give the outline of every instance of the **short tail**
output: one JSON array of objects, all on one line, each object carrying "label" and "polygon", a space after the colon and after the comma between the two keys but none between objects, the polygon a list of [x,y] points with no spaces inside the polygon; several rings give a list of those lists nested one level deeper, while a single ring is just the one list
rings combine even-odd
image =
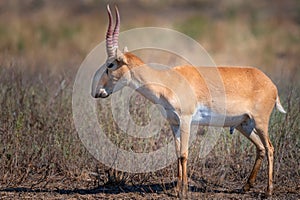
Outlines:
[{"label": "short tail", "polygon": [[276,104],[275,105],[278,110],[282,113],[286,113],[286,112],[280,102],[279,96],[277,96],[276,100]]}]

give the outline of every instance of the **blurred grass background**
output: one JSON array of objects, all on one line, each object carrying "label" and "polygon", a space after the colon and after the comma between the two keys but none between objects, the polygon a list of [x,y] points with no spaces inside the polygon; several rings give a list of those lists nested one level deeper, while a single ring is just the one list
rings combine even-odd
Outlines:
[{"label": "blurred grass background", "polygon": [[[73,124],[71,104],[73,84],[77,70],[86,55],[100,42],[104,40],[107,23],[106,5],[108,1],[92,0],[67,0],[63,1],[29,0],[1,0],[0,5],[0,106],[0,188],[18,187],[41,188],[62,188],[95,187],[102,185],[157,183],[161,185],[176,178],[176,169],[173,165],[157,172],[141,175],[128,174],[115,171],[98,163],[85,149],[80,141]],[[197,0],[185,1],[181,0],[149,1],[144,0],[132,1],[109,1],[118,4],[121,15],[121,31],[144,26],[157,26],[171,28],[184,33],[198,41],[208,52],[218,65],[245,65],[256,66],[270,76],[278,88],[282,103],[287,111],[287,116],[274,111],[270,125],[270,135],[275,148],[275,187],[284,192],[298,194],[299,187],[300,133],[299,115],[300,107],[299,57],[300,53],[300,2],[296,0],[253,1],[249,0],[220,1],[214,0]],[[210,154],[203,160],[193,155],[189,165],[189,176],[193,184],[205,189],[200,192],[210,191],[209,186],[217,184],[226,188],[229,184],[238,187],[245,181],[251,169],[255,156],[254,147],[239,134],[229,135],[226,129],[218,144]],[[109,133],[117,137],[119,132],[110,119],[105,126]],[[134,113],[141,115],[136,120],[148,120],[147,111],[136,107]],[[266,174],[262,168],[257,182],[263,187],[265,182]],[[146,146],[136,144],[129,148],[138,152]],[[159,146],[160,138],[152,138],[150,144]],[[192,153],[197,154],[197,142],[192,148]],[[100,116],[107,117],[104,110],[100,110]],[[172,135],[166,130],[166,135]],[[266,169],[266,159],[263,168]]]}]

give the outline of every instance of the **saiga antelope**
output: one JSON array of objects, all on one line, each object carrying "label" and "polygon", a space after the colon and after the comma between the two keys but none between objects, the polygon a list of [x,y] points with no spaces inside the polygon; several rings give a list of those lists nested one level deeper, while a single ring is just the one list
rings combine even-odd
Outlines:
[{"label": "saiga antelope", "polygon": [[[267,155],[268,165],[268,183],[266,194],[270,196],[273,190],[273,155],[274,149],[268,135],[268,127],[270,115],[275,105],[280,112],[285,113],[285,112],[280,102],[276,86],[272,82],[264,73],[257,69],[252,67],[219,67],[215,68],[207,67],[179,66],[166,70],[162,70],[154,69],[146,65],[140,58],[129,52],[121,52],[118,48],[118,39],[120,23],[120,17],[117,7],[115,7],[116,15],[116,24],[113,29],[112,16],[109,6],[107,6],[107,10],[109,19],[108,28],[106,35],[106,41],[107,59],[104,72],[99,69],[94,76],[92,84],[92,96],[95,98],[106,98],[115,91],[127,86],[135,89],[152,102],[160,105],[164,108],[166,116],[175,137],[175,147],[178,160],[178,180],[176,189],[181,194],[186,194],[188,187],[187,171],[188,145],[191,123],[197,123],[200,125],[219,125],[217,124],[210,124],[210,120],[215,118],[222,117],[222,113],[226,113],[224,122],[223,127],[229,127],[237,129],[253,143],[256,147],[257,151],[255,163],[248,179],[243,188],[246,192],[253,186],[258,172],[265,154]],[[218,91],[224,88],[226,101],[222,102],[217,98],[212,98],[208,87],[205,80],[210,78],[210,74],[212,70],[217,70],[223,83],[214,85],[213,90]],[[121,86],[118,82],[118,89],[114,88],[119,80],[122,80]]]}]

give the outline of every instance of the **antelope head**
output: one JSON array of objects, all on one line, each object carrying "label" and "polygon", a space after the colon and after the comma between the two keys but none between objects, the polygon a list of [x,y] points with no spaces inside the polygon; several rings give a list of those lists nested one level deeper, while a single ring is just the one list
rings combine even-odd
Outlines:
[{"label": "antelope head", "polygon": [[116,23],[113,29],[113,20],[111,12],[108,4],[107,6],[107,11],[109,19],[108,27],[106,35],[106,43],[107,59],[104,65],[99,68],[95,74],[92,85],[92,96],[95,98],[104,98],[108,97],[112,93],[121,89],[129,83],[130,79],[130,75],[129,71],[131,66],[134,64],[129,60],[136,60],[130,58],[136,57],[132,54],[127,52],[127,50],[125,47],[123,52],[120,51],[118,47],[118,39],[120,27],[120,17],[119,12],[117,7],[115,7],[116,17]]}]

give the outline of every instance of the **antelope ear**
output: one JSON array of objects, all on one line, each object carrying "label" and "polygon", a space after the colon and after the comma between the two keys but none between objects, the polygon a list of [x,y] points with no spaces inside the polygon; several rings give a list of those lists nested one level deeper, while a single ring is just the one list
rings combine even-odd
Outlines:
[{"label": "antelope ear", "polygon": [[128,50],[128,47],[126,45],[123,50],[123,54],[124,53],[130,52]]},{"label": "antelope ear", "polygon": [[127,61],[126,57],[118,48],[116,51],[116,60],[121,62],[121,61],[126,64],[128,64]]}]

